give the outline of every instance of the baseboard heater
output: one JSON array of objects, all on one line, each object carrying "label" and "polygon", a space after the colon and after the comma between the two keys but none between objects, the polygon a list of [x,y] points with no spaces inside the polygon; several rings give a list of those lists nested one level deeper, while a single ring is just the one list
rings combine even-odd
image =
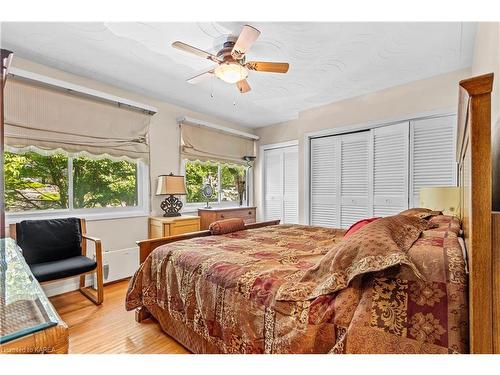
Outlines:
[{"label": "baseboard heater", "polygon": [[[139,252],[137,246],[132,248],[129,248],[106,252],[103,253],[103,267],[104,283],[108,283],[130,277],[135,273],[139,266]],[[94,285],[96,285],[96,278],[94,273]]]}]

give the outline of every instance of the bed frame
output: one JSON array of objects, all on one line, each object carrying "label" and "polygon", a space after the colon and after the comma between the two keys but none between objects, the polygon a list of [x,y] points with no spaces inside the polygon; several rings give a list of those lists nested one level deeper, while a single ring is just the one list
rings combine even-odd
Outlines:
[{"label": "bed frame", "polygon": [[487,74],[461,81],[459,96],[457,153],[460,193],[460,212],[469,268],[469,309],[470,353],[500,353],[500,333],[499,329],[500,319],[499,276],[500,270],[499,257],[500,245],[499,241],[500,215],[492,213],[491,113],[491,93],[493,85],[493,74]]},{"label": "bed frame", "polygon": [[[460,210],[469,268],[469,323],[470,353],[500,353],[500,213],[492,213],[491,119],[491,93],[493,85],[493,73],[460,81],[459,86],[457,157],[461,200]],[[185,239],[210,235],[209,230],[184,235],[143,241],[139,241],[141,263],[157,246]],[[278,224],[279,220],[246,225],[247,229],[256,228]],[[136,312],[136,320],[140,321],[150,316],[148,310],[139,308]]]}]

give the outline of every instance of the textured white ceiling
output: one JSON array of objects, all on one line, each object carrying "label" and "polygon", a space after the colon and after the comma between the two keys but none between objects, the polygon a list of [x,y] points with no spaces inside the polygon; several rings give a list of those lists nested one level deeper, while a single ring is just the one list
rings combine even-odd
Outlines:
[{"label": "textured white ceiling", "polygon": [[215,78],[196,85],[190,85],[184,81],[200,71],[212,66],[211,62],[171,48],[172,41],[180,40],[211,52],[216,52],[225,35],[239,33],[243,23],[125,23],[2,23],[2,45],[13,50],[19,56],[76,74],[99,80],[123,88],[252,127],[263,126],[295,118],[302,110],[470,66],[472,62],[473,44],[476,26],[472,23],[270,23],[248,22],[263,33],[247,54],[247,60],[287,61],[291,64],[288,74],[279,74],[250,72],[249,81],[253,91],[240,95],[236,88]]}]

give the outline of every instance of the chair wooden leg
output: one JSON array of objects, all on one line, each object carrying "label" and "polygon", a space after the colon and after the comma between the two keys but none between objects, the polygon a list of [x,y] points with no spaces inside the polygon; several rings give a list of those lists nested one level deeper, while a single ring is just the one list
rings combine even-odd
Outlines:
[{"label": "chair wooden leg", "polygon": [[79,286],[80,288],[81,289],[85,287],[85,281],[86,275],[81,275],[80,278]]},{"label": "chair wooden leg", "polygon": [[82,294],[95,304],[98,305],[102,304],[103,300],[103,276],[102,269],[101,267],[101,272],[99,272],[99,266],[96,272],[97,274],[97,288],[96,293],[92,292],[89,287],[85,288],[86,287],[82,287],[82,277],[85,278],[85,275],[81,276],[80,279],[80,289],[79,289]]}]

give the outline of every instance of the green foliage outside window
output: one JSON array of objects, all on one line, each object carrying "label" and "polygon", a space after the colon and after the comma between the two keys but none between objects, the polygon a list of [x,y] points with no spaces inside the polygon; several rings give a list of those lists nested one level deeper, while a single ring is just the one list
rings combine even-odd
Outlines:
[{"label": "green foliage outside window", "polygon": [[[217,192],[218,178],[218,168],[217,164],[206,162],[207,163],[186,161],[185,166],[185,175],[187,195],[185,200],[189,203],[203,202],[207,200],[201,195],[201,190],[209,175],[215,192]],[[217,197],[215,193],[211,201],[216,201]]]},{"label": "green foliage outside window", "polygon": [[9,152],[4,152],[5,203],[5,209],[10,212],[34,210],[61,209],[68,208],[68,157],[59,153],[47,156],[32,152],[27,152],[23,154],[17,154]]},{"label": "green foliage outside window", "polygon": [[115,207],[126,206],[137,206],[137,164],[126,161],[115,161],[108,159],[100,159],[96,160],[84,157],[73,158],[73,200],[74,208]]},{"label": "green foliage outside window", "polygon": [[[4,153],[5,162],[4,166],[5,182],[5,201],[6,211],[13,212],[69,208],[69,193],[68,156],[62,153],[57,153],[50,155],[42,155],[36,152],[30,151],[20,154],[9,152]],[[73,208],[85,208],[131,206],[137,205],[137,164],[126,161],[116,161],[108,159],[100,159],[96,160],[85,157],[77,157],[72,160],[73,194]]]},{"label": "green foliage outside window", "polygon": [[239,193],[239,184],[246,179],[245,178],[246,169],[244,166],[236,165],[221,165],[221,201],[238,201]]},{"label": "green foliage outside window", "polygon": [[[206,200],[201,193],[202,186],[208,181],[210,181],[214,190],[214,195],[209,201],[214,202],[219,201],[219,194],[222,202],[227,201],[238,202],[238,186],[240,186],[240,193],[242,183],[245,179],[246,175],[246,167],[238,165],[220,164],[211,162],[189,161],[185,161],[185,174],[187,195],[186,200],[189,203],[196,203],[205,202]],[[220,185],[218,180],[219,176],[219,167],[220,169]]]}]

